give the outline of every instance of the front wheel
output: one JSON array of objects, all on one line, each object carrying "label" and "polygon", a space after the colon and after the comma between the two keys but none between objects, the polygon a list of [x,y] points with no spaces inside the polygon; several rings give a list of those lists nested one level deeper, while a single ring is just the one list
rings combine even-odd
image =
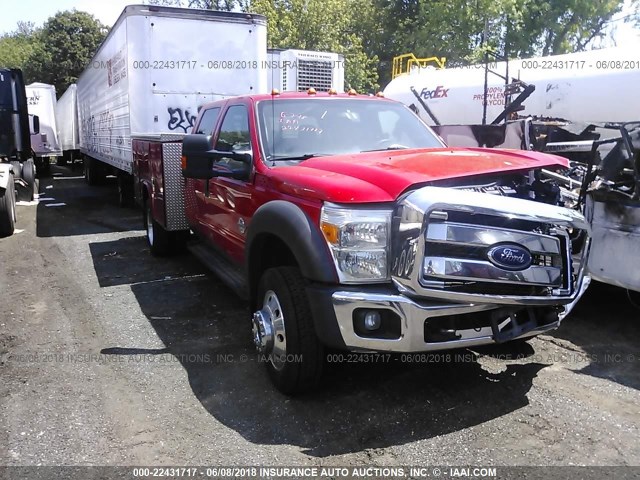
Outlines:
[{"label": "front wheel", "polygon": [[314,389],[320,381],[324,359],[324,350],[315,333],[310,306],[307,298],[304,279],[297,267],[278,267],[266,270],[260,280],[255,304],[261,309],[254,313],[252,322],[254,343],[273,383],[281,392],[291,395]]}]

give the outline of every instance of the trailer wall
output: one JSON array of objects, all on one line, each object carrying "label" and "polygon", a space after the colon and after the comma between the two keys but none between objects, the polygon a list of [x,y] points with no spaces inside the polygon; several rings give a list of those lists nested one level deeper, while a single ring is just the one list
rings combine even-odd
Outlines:
[{"label": "trailer wall", "polygon": [[132,172],[132,137],[190,132],[199,110],[203,104],[222,98],[249,93],[263,93],[267,91],[266,72],[262,67],[266,59],[266,20],[263,16],[198,10],[134,5],[126,7],[100,48],[77,82],[80,149],[83,153],[128,173]]},{"label": "trailer wall", "polygon": [[79,146],[78,116],[77,111],[77,85],[72,83],[58,101],[56,105],[55,112],[56,121],[58,129],[60,147],[63,151],[77,150]]},{"label": "trailer wall", "polygon": [[31,146],[37,157],[52,157],[61,155],[62,151],[59,144],[57,124],[55,114],[56,102],[56,95],[55,86],[42,83],[33,83],[26,86],[28,113],[39,117],[40,133],[31,135]]}]

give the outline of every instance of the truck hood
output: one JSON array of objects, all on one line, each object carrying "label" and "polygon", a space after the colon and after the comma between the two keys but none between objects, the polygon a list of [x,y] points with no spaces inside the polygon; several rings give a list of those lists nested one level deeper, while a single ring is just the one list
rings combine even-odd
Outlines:
[{"label": "truck hood", "polygon": [[291,194],[339,203],[361,202],[365,203],[394,201],[398,196],[412,187],[440,180],[504,172],[515,172],[541,168],[568,167],[568,161],[563,157],[530,151],[477,148],[436,148],[373,152],[312,158],[298,165],[273,169],[273,180],[279,183],[280,190]]}]

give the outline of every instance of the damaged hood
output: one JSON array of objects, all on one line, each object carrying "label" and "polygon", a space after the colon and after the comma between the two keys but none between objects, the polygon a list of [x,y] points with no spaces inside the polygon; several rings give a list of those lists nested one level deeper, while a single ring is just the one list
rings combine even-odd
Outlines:
[{"label": "damaged hood", "polygon": [[440,180],[506,172],[515,172],[541,168],[568,168],[568,162],[565,158],[533,151],[475,148],[436,148],[372,152],[313,158],[302,162],[298,165],[272,169],[272,180],[279,183],[279,188],[292,194],[312,197],[333,202],[392,202],[400,195],[413,187]]}]

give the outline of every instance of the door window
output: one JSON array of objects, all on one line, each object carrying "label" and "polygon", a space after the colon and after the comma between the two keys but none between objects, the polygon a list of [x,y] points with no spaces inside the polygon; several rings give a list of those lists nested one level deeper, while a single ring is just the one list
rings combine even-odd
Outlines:
[{"label": "door window", "polygon": [[204,112],[197,128],[194,133],[199,134],[212,135],[215,126],[220,113],[220,107],[208,109]]},{"label": "door window", "polygon": [[[215,146],[215,150],[224,152],[251,153],[251,148],[248,113],[247,108],[243,105],[230,106],[225,115],[219,133],[217,141]],[[224,165],[233,170],[243,168],[244,163],[224,156],[218,164]]]}]

